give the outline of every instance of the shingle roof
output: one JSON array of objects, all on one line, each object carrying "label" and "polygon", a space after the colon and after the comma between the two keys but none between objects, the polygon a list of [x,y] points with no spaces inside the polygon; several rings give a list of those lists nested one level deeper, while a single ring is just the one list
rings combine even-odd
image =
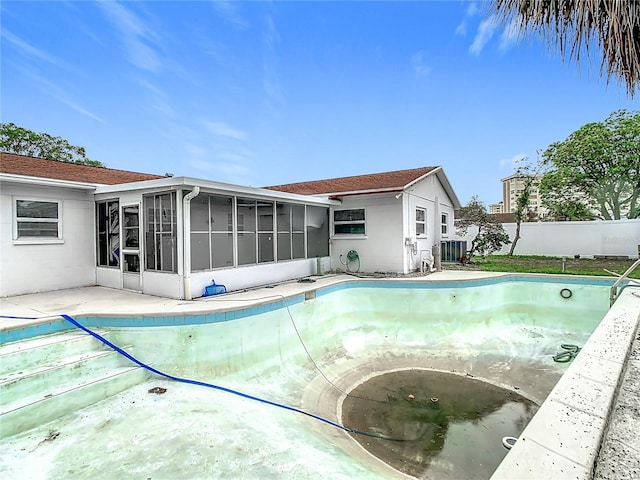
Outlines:
[{"label": "shingle roof", "polygon": [[268,189],[291,193],[306,195],[350,193],[368,191],[402,189],[409,184],[439,167],[432,166],[419,168],[363,175],[345,177],[264,187]]},{"label": "shingle roof", "polygon": [[111,185],[165,178],[161,176],[106,168],[95,167],[31,157],[6,153],[0,153],[0,172],[10,174],[52,179],[72,181],[92,184]]}]

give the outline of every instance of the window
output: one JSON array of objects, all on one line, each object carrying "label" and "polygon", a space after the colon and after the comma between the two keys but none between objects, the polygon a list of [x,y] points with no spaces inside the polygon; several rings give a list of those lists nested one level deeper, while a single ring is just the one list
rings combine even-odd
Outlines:
[{"label": "window", "polygon": [[257,201],[258,233],[258,262],[261,263],[274,261],[274,206],[273,202]]},{"label": "window", "polygon": [[62,202],[56,201],[46,201],[38,200],[16,199],[15,204],[15,223],[14,234],[16,240],[32,239],[43,240],[62,239],[60,207]]},{"label": "window", "polygon": [[210,200],[211,244],[211,266],[215,268],[234,266],[233,220],[233,198],[212,196]]},{"label": "window", "polygon": [[417,207],[415,211],[416,217],[416,222],[415,231],[416,235],[426,235],[426,209]]},{"label": "window", "polygon": [[466,256],[467,248],[467,241],[446,241],[441,243],[441,261],[446,262],[457,262],[461,261],[461,258]]},{"label": "window", "polygon": [[139,206],[137,205],[123,206],[123,237],[124,243],[123,248],[136,250],[139,249]]},{"label": "window", "polygon": [[177,272],[177,247],[176,206],[176,196],[175,192],[147,196],[143,198],[144,210],[146,214],[145,231],[146,269],[150,270],[170,272]]},{"label": "window", "polygon": [[300,205],[281,203],[276,203],[277,221],[277,239],[278,237],[277,258],[279,261],[292,259],[305,258],[304,229],[305,209],[304,205]]},{"label": "window", "polygon": [[238,232],[237,242],[238,244],[238,264],[241,265],[253,264],[257,263],[256,232],[256,201],[249,199],[237,199],[237,206],[236,210],[237,214]]},{"label": "window", "polygon": [[323,257],[329,255],[329,211],[327,207],[310,206],[306,206],[307,258]]},{"label": "window", "polygon": [[120,247],[119,220],[119,204],[118,200],[111,200],[109,201],[97,202],[96,207],[97,247],[97,265],[107,267],[119,267]]},{"label": "window", "polygon": [[[329,208],[281,202],[272,202],[247,198],[236,198],[201,193],[192,200],[190,208],[191,230],[191,267],[193,271],[234,267],[234,249],[238,266],[325,256],[329,254]],[[234,244],[234,232],[237,239]]]},{"label": "window", "polygon": [[446,213],[442,213],[441,216],[441,233],[445,236],[448,232],[448,214]]},{"label": "window", "polygon": [[334,234],[338,235],[342,234],[355,235],[366,235],[365,224],[365,209],[352,209],[350,210],[334,210]]},{"label": "window", "polygon": [[223,267],[230,267],[234,265],[233,254],[233,197],[228,197],[200,194],[191,201],[190,209],[191,221],[191,270],[206,270]]}]

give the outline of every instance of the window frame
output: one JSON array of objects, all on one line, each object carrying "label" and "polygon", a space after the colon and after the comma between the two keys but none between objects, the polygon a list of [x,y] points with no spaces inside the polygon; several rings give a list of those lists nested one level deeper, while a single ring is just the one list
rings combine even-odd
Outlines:
[{"label": "window frame", "polygon": [[[415,231],[416,237],[420,237],[423,238],[427,236],[427,209],[423,207],[415,206]],[[418,211],[422,211],[424,216],[423,215],[423,220],[418,220]],[[418,226],[421,225],[423,230],[420,234],[418,231]]]},{"label": "window frame", "polygon": [[[363,208],[346,208],[336,209],[332,211],[332,230],[333,236],[338,237],[366,237],[367,233],[367,227],[366,223],[367,215],[366,208],[362,207]],[[341,212],[346,212],[349,211],[363,211],[363,220],[340,220],[336,221],[336,213]],[[336,232],[336,226],[341,226],[344,225],[363,225],[363,231],[355,233],[347,232]]]},{"label": "window frame", "polygon": [[[176,191],[160,191],[144,195],[142,199],[142,208],[144,216],[143,225],[144,270],[149,272],[174,274],[178,273],[177,234],[177,211],[178,207]],[[164,265],[168,262],[172,265]]]},{"label": "window frame", "polygon": [[[192,272],[212,271],[218,269],[235,268],[235,244],[233,234],[233,222],[235,205],[233,196],[214,193],[202,192],[192,200],[190,210],[190,227],[189,240],[191,244],[191,256],[190,263]],[[206,266],[194,265],[194,255],[198,238],[206,237],[206,248],[208,260]],[[203,223],[202,228],[194,228],[194,206],[199,198],[202,205],[206,205],[206,227]],[[218,215],[226,215],[226,221],[214,221]],[[231,246],[230,251],[219,252],[228,244],[229,239]]]},{"label": "window frame", "polygon": [[[41,198],[24,196],[12,196],[12,212],[13,236],[12,240],[14,244],[45,244],[64,243],[63,234],[63,200],[59,199]],[[56,204],[57,214],[57,218],[20,217],[18,217],[18,201],[29,202],[38,202]],[[57,226],[57,236],[19,236],[19,223],[55,223]]]},{"label": "window frame", "polygon": [[[120,269],[120,253],[121,249],[120,242],[120,202],[118,198],[95,201],[96,215],[96,266],[102,268],[107,268]],[[108,259],[106,264],[101,264],[101,253],[102,241],[106,249],[106,256],[109,257],[111,245],[117,245],[117,254],[113,253],[116,260],[116,265],[110,265]],[[115,233],[109,230],[110,213],[109,206],[115,204],[115,213],[117,217],[117,225],[110,225],[116,229]],[[105,211],[105,219],[107,223],[105,232],[100,230],[101,226],[100,219],[101,212],[100,211],[101,205],[104,205]],[[114,237],[117,241],[113,242]]]},{"label": "window frame", "polygon": [[448,234],[448,218],[449,216],[447,212],[441,212],[441,234],[445,236],[449,235]]}]

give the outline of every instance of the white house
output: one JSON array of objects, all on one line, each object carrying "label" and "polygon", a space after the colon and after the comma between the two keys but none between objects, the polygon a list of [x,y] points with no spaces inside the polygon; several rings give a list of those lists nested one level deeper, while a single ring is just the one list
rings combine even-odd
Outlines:
[{"label": "white house", "polygon": [[408,273],[421,267],[421,260],[432,251],[434,246],[446,246],[448,239],[454,235],[454,210],[460,208],[460,203],[441,166],[420,168],[381,173],[346,177],[268,187],[280,191],[305,195],[322,196],[341,202],[331,207],[330,238],[331,267],[352,271]]},{"label": "white house", "polygon": [[408,272],[420,267],[420,252],[429,250],[453,230],[453,211],[460,205],[440,166],[259,189],[185,177],[167,177],[66,163],[2,153],[0,159],[0,296],[6,296],[92,285],[134,290],[148,294],[184,299],[198,298],[213,281],[233,290],[298,278],[337,268],[363,271]]}]

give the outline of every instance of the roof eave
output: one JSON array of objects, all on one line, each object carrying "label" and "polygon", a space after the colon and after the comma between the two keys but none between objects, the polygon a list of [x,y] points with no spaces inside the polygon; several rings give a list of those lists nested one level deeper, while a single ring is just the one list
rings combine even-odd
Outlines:
[{"label": "roof eave", "polygon": [[238,195],[246,195],[254,198],[275,199],[294,201],[309,204],[314,204],[326,206],[333,205],[338,203],[326,197],[322,197],[296,194],[261,188],[248,187],[225,183],[192,178],[193,177],[169,177],[160,179],[123,184],[102,186],[96,189],[96,194],[106,194],[127,191],[154,190],[161,188],[178,188],[182,187],[190,189],[196,186],[215,192],[223,194]]},{"label": "roof eave", "polygon": [[332,192],[325,194],[331,197],[351,196],[356,195],[375,194],[386,193],[394,193],[398,192],[403,191],[402,185],[397,187],[390,187],[375,189],[360,190],[354,191]]},{"label": "roof eave", "polygon": [[462,206],[459,199],[456,194],[444,171],[441,167],[437,167],[433,172],[438,176],[439,180],[445,191],[451,200],[453,204],[453,209],[458,209]]},{"label": "roof eave", "polygon": [[428,177],[434,175],[436,175],[440,183],[450,199],[453,205],[454,209],[461,208],[461,204],[446,175],[442,166],[437,166],[430,171],[414,180],[405,186],[404,191],[417,183],[422,181]]},{"label": "roof eave", "polygon": [[101,185],[93,183],[73,181],[39,177],[4,173],[0,173],[0,181],[5,181],[17,183],[22,183],[34,185],[58,187],[71,188],[86,190],[95,190]]}]

